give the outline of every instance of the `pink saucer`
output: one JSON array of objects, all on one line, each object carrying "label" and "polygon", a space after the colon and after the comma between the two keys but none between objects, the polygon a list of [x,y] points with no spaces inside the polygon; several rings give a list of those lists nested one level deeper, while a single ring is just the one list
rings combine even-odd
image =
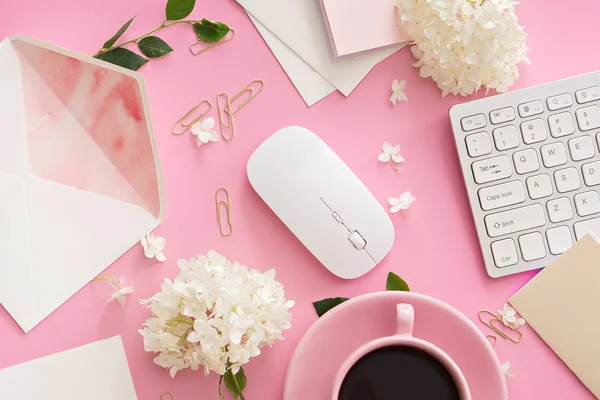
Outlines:
[{"label": "pink saucer", "polygon": [[350,353],[365,343],[378,338],[393,335],[396,327],[396,305],[403,302],[412,304],[415,310],[414,336],[430,342],[443,350],[454,360],[465,376],[471,391],[472,400],[508,400],[508,393],[506,383],[500,363],[492,347],[484,336],[471,321],[455,309],[436,299],[420,294],[404,292],[378,292],[357,297],[338,306],[317,321],[308,331],[300,342],[294,353],[287,371],[284,389],[283,400],[331,400],[331,390],[337,371]]}]

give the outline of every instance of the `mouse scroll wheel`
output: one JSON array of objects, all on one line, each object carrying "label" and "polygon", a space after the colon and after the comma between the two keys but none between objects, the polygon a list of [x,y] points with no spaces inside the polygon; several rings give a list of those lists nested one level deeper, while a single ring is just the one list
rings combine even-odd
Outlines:
[{"label": "mouse scroll wheel", "polygon": [[365,239],[361,236],[359,232],[355,230],[355,231],[350,232],[348,239],[354,246],[357,250],[361,250],[365,248],[366,244],[366,243]]}]

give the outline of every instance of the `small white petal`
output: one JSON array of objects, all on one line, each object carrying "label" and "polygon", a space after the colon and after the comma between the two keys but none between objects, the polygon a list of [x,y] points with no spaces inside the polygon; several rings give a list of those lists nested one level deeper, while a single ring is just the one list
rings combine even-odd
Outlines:
[{"label": "small white petal", "polygon": [[390,98],[390,102],[391,101],[393,105],[397,105],[396,104],[398,100],[398,94],[397,92],[393,92]]},{"label": "small white petal", "polygon": [[202,124],[200,123],[195,123],[191,128],[191,133],[196,136],[203,132]]},{"label": "small white petal", "polygon": [[156,254],[156,258],[157,260],[162,262],[166,260],[166,258],[162,252],[163,251],[157,251]]},{"label": "small white petal", "polygon": [[152,258],[155,256],[155,248],[152,246],[150,246],[146,248],[144,253],[146,257],[151,259]]},{"label": "small white petal", "polygon": [[214,128],[215,124],[215,120],[212,118],[208,118],[203,121],[201,126],[203,131],[208,131]]},{"label": "small white petal", "polygon": [[404,162],[404,158],[401,155],[397,154],[393,154],[392,157],[393,161],[397,163],[401,163]]},{"label": "small white petal", "polygon": [[209,131],[210,135],[210,141],[213,142],[217,142],[219,139],[219,137],[216,131],[212,130]]},{"label": "small white petal", "polygon": [[389,162],[390,158],[390,154],[388,153],[382,153],[378,158],[379,161],[384,162]]},{"label": "small white petal", "polygon": [[388,142],[384,142],[382,146],[382,148],[383,152],[387,153],[391,153],[393,148],[393,146]]},{"label": "small white petal", "polygon": [[404,92],[400,92],[399,94],[398,92],[398,100],[401,101],[408,102],[408,100],[407,96]]},{"label": "small white petal", "polygon": [[398,80],[396,79],[395,78],[392,84],[392,89],[394,92],[398,90],[399,84]]},{"label": "small white petal", "polygon": [[125,296],[119,296],[116,298],[117,302],[122,306],[120,307],[124,307],[124,304],[125,306],[127,300]]},{"label": "small white petal", "polygon": [[400,92],[404,91],[406,85],[406,81],[405,80],[401,80],[403,81],[400,81],[398,86],[396,90],[394,91],[398,91]]},{"label": "small white petal", "polygon": [[399,204],[400,204],[400,199],[396,198],[395,198],[391,197],[393,198],[388,198],[388,203],[393,206],[395,206]]},{"label": "small white petal", "polygon": [[162,251],[164,249],[165,245],[166,242],[164,238],[160,237],[156,237],[154,246],[158,251]]},{"label": "small white petal", "polygon": [[395,155],[399,153],[400,151],[400,146],[399,144],[394,146],[393,147],[390,152],[393,155]]}]

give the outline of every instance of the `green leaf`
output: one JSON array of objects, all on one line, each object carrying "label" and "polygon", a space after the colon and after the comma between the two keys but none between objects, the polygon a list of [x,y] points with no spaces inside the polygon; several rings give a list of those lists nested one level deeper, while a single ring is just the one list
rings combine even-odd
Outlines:
[{"label": "green leaf", "polygon": [[134,16],[121,27],[114,36],[104,43],[103,48],[104,49],[106,49],[112,47],[116,42],[125,32],[129,27],[135,18],[135,16]]},{"label": "green leaf", "polygon": [[231,392],[234,397],[234,399],[238,399],[241,395],[246,386],[247,380],[243,368],[241,368],[235,376],[230,369],[225,373],[224,378],[226,388]]},{"label": "green leaf", "polygon": [[117,48],[104,52],[95,56],[95,58],[132,70],[136,71],[142,66],[148,62],[148,60],[133,52],[127,49],[121,48]]},{"label": "green leaf", "polygon": [[319,317],[323,316],[327,312],[333,308],[346,301],[350,298],[340,297],[334,298],[329,298],[318,301],[312,303]]},{"label": "green leaf", "polygon": [[218,22],[213,22],[206,19],[202,19],[201,22],[193,24],[194,29],[199,40],[206,42],[216,42],[223,38],[231,30],[226,24]]},{"label": "green leaf", "polygon": [[401,278],[396,274],[392,272],[391,271],[388,275],[386,285],[386,289],[389,291],[406,291],[410,292],[410,289],[407,283]]},{"label": "green leaf", "polygon": [[194,9],[196,0],[168,0],[166,7],[166,16],[167,20],[179,20],[184,18],[188,16]]},{"label": "green leaf", "polygon": [[142,39],[138,42],[138,46],[141,52],[145,55],[150,58],[157,58],[166,55],[174,50],[164,41],[160,38],[155,36],[149,36]]}]

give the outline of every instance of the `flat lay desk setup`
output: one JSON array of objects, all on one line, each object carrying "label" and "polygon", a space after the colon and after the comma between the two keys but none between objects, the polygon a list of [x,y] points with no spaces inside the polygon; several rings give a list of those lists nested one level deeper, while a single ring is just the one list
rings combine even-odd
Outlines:
[{"label": "flat lay desk setup", "polygon": [[[24,319],[0,307],[0,379],[24,380],[22,370],[3,375],[1,370],[52,354],[70,354],[57,361],[68,377],[101,387],[105,384],[97,369],[72,364],[78,355],[92,360],[121,347],[113,337],[120,336],[126,356],[104,363],[113,376],[131,374],[132,385],[104,391],[118,400],[157,400],[168,391],[174,400],[217,399],[219,376],[185,369],[174,378],[153,362],[138,332],[149,313],[136,300],[150,298],[166,277],[173,277],[180,271],[176,261],[213,249],[262,272],[274,268],[288,299],[294,300],[292,328],[243,368],[248,379],[245,399],[277,400],[324,399],[362,399],[345,394],[342,379],[360,357],[376,354],[378,347],[402,345],[428,353],[441,363],[456,392],[443,399],[482,400],[593,400],[600,388],[576,354],[599,354],[600,350],[587,333],[598,326],[590,312],[598,308],[583,301],[570,285],[562,302],[561,282],[577,284],[576,276],[599,277],[584,270],[590,259],[581,256],[573,274],[560,276],[561,254],[573,245],[597,255],[588,233],[600,235],[600,201],[596,171],[600,171],[599,44],[593,40],[600,8],[596,0],[572,2],[529,0],[516,6],[519,23],[526,28],[530,65],[519,63],[520,76],[506,94],[486,93],[444,97],[431,79],[421,78],[409,45],[397,50],[407,38],[388,34],[353,42],[337,40],[349,31],[344,17],[361,29],[369,25],[354,8],[344,16],[344,4],[328,12],[329,26],[319,29],[335,62],[356,63],[343,71],[319,63],[319,49],[289,48],[278,39],[293,40],[294,21],[283,19],[285,0],[265,14],[256,0],[198,0],[192,17],[218,20],[235,29],[235,39],[193,58],[186,49],[192,34],[182,26],[171,27],[162,36],[176,51],[142,67],[154,135],[164,189],[143,197],[148,213],[141,224],[156,234],[166,239],[165,262],[147,259],[137,244],[110,265],[107,272],[136,287],[124,307],[105,300],[112,294],[102,282],[90,282],[41,321]],[[114,0],[74,2],[64,0],[0,2],[0,39],[20,33],[83,54],[93,54],[111,31],[135,14],[137,26],[154,26],[164,20],[164,0]],[[191,105],[225,92],[233,93],[254,80],[264,82],[261,93],[235,117],[235,138],[197,147],[193,135],[172,135],[173,124]],[[492,333],[477,317],[481,310],[499,310],[509,301],[527,320],[519,344],[497,337],[491,348],[484,335]],[[232,235],[223,236],[215,220],[215,189],[227,187]],[[376,159],[384,142],[399,144],[404,160],[400,174]],[[319,320],[312,303],[329,297],[361,297],[342,306]],[[403,213],[388,213],[388,200],[409,190],[417,200]],[[394,272],[410,284],[411,293],[384,293],[387,273]],[[404,81],[407,102],[391,105],[390,92],[393,80]],[[336,225],[313,226],[306,215],[334,215]],[[107,231],[96,239],[104,244],[127,232]],[[320,69],[319,73],[298,61],[298,51]],[[500,365],[509,360],[512,378],[505,382]],[[362,80],[355,72],[371,62],[374,67]],[[67,353],[62,352],[109,338],[108,342]],[[68,279],[49,275],[49,286]],[[364,17],[382,18],[374,6]],[[533,300],[545,298],[549,307],[544,310]],[[547,274],[536,279],[539,269],[551,265]],[[19,304],[7,303],[4,308],[19,311]],[[69,400],[68,378],[61,389]],[[576,333],[573,346],[563,335]],[[327,0],[315,1],[323,13]],[[344,240],[332,239],[339,227]],[[71,248],[73,254],[94,249]],[[26,378],[33,386],[39,375]],[[49,362],[37,371],[55,367]],[[218,120],[216,105],[210,115]],[[0,208],[11,200],[0,198]]]}]

